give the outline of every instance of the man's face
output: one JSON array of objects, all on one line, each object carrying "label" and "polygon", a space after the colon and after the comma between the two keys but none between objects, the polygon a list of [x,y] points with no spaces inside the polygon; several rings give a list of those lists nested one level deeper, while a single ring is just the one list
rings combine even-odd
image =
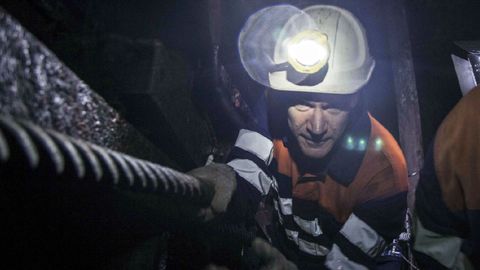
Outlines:
[{"label": "man's face", "polygon": [[301,94],[299,99],[294,102],[288,109],[288,124],[291,131],[299,146],[302,153],[307,157],[315,159],[320,159],[326,156],[332,149],[336,142],[342,135],[348,123],[350,113],[358,101],[358,95],[309,94]]}]

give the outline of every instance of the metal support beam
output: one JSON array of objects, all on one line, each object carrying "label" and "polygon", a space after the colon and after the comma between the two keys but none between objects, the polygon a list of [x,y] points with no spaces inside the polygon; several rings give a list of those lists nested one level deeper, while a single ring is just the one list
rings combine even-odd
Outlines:
[{"label": "metal support beam", "polygon": [[410,188],[408,200],[409,206],[413,210],[415,189],[419,178],[419,172],[422,167],[423,161],[422,135],[418,100],[412,55],[404,1],[388,1],[384,4],[387,21],[388,39],[391,55],[395,95],[396,95],[400,142],[406,158],[408,170]]}]

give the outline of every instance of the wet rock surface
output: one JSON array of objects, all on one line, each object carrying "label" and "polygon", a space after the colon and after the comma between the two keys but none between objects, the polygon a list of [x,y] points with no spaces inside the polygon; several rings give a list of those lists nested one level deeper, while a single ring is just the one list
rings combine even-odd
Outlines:
[{"label": "wet rock surface", "polygon": [[32,121],[40,126],[58,131],[73,137],[78,138],[106,147],[142,158],[176,167],[177,165],[148,141],[130,125],[100,96],[93,91],[40,42],[2,9],[0,9],[0,61],[0,113]]}]

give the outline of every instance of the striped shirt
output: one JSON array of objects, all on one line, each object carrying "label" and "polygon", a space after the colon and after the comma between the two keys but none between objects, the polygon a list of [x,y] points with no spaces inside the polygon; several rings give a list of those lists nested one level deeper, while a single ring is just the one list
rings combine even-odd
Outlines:
[{"label": "striped shirt", "polygon": [[372,117],[366,113],[349,128],[328,157],[328,165],[324,171],[315,173],[299,168],[296,163],[295,152],[291,152],[285,140],[270,140],[255,132],[241,129],[231,156],[231,160],[228,164],[234,168],[238,177],[238,188],[235,197],[255,206],[250,208],[255,209],[262,197],[268,196],[272,201],[274,212],[272,223],[268,228],[268,233],[274,246],[302,269],[325,267],[332,269],[367,269],[375,266],[375,259],[392,239],[397,237],[402,231],[406,208],[407,176],[405,161],[399,146],[387,130]]}]

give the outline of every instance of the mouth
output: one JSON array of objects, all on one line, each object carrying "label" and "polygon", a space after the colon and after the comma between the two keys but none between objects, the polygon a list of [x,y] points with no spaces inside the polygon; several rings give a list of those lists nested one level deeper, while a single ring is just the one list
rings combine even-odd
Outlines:
[{"label": "mouth", "polygon": [[306,145],[309,147],[314,148],[320,148],[329,140],[328,138],[314,139],[311,138],[306,136],[301,136],[301,137]]}]

